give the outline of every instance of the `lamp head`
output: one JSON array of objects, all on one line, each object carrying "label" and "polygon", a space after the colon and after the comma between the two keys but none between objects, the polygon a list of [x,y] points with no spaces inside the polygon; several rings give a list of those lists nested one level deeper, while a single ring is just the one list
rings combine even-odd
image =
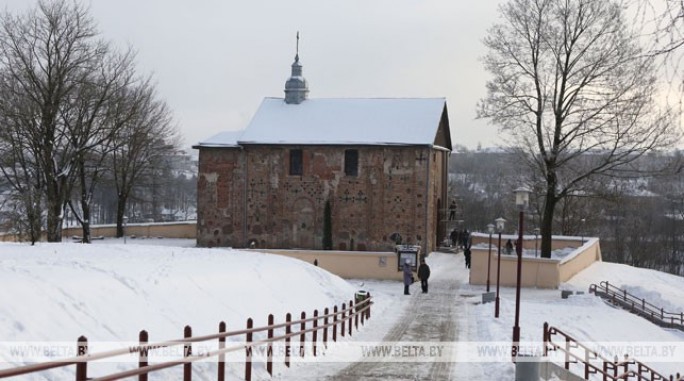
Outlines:
[{"label": "lamp head", "polygon": [[490,234],[494,232],[494,230],[495,226],[491,223],[487,225],[487,230]]},{"label": "lamp head", "polygon": [[531,192],[528,187],[522,186],[514,190],[516,197],[516,205],[520,209],[526,209],[529,203],[529,195]]},{"label": "lamp head", "polygon": [[506,221],[504,218],[500,217],[495,220],[496,226],[496,228],[498,232],[502,232],[504,230],[504,226]]}]

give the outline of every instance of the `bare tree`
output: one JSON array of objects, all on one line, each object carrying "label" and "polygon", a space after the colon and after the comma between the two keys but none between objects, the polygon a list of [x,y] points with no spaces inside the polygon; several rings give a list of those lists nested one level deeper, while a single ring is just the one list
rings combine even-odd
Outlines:
[{"label": "bare tree", "polygon": [[34,154],[45,188],[47,215],[47,239],[51,242],[60,241],[64,206],[67,199],[73,174],[73,165],[81,147],[74,147],[69,138],[69,132],[62,117],[73,104],[72,100],[78,97],[79,84],[91,82],[93,75],[101,68],[97,65],[109,51],[107,45],[96,39],[97,33],[93,22],[84,8],[77,3],[68,4],[64,1],[40,1],[37,8],[22,15],[16,15],[6,12],[0,16],[0,67],[5,81],[13,81],[15,85],[6,87],[13,91],[12,98],[22,105],[21,109],[28,112],[21,120],[23,124],[15,126],[25,134],[27,147]]},{"label": "bare tree", "polygon": [[176,150],[177,142],[177,133],[175,128],[171,123],[171,116],[167,105],[158,99],[151,84],[148,80],[126,97],[136,103],[135,113],[122,124],[122,128],[118,130],[115,146],[111,156],[111,165],[117,193],[117,237],[123,237],[123,221],[126,211],[126,206],[132,191],[135,187],[145,181],[145,176],[149,176],[151,170],[158,166],[162,158]]},{"label": "bare tree", "polygon": [[[39,1],[37,8],[23,15],[1,14],[0,23],[0,119],[13,121],[9,125],[13,130],[8,137],[21,137],[23,151],[17,153],[27,156],[35,167],[31,168],[32,174],[39,178],[45,201],[48,242],[60,241],[63,215],[67,203],[83,229],[83,242],[90,242],[91,207],[94,192],[106,168],[102,166],[120,161],[123,148],[131,143],[127,138],[139,135],[165,142],[161,146],[168,146],[173,130],[169,127],[170,119],[166,106],[154,98],[154,88],[148,79],[135,75],[132,52],[118,53],[98,37],[94,22],[83,6],[63,0]],[[154,146],[149,153],[141,153],[142,161],[150,161],[159,150]],[[7,171],[5,175],[18,177],[19,173]],[[11,145],[12,139],[5,139],[4,143]],[[78,196],[72,198],[73,191],[78,191]],[[132,175],[123,174],[129,181]],[[25,186],[20,180],[15,183]]]},{"label": "bare tree", "polygon": [[[32,244],[40,240],[42,229],[43,187],[42,177],[38,174],[34,154],[30,152],[29,147],[25,142],[25,138],[14,126],[15,122],[12,117],[2,118],[2,125],[6,128],[0,129],[0,170],[3,175],[5,186],[9,188],[3,195],[7,219],[11,221],[13,230],[20,238],[27,237]],[[0,109],[4,108],[8,103],[5,99],[0,102]]]},{"label": "bare tree", "polygon": [[[653,52],[656,54],[664,54],[668,55],[674,53],[684,47],[684,3],[680,0],[628,0],[627,4],[635,16],[635,21],[644,27],[644,32],[652,38],[653,46]],[[681,61],[681,56],[678,56],[677,61]]]},{"label": "bare tree", "polygon": [[121,55],[109,54],[100,56],[98,62],[94,62],[94,70],[87,78],[88,82],[79,83],[74,92],[75,96],[68,100],[68,106],[63,109],[60,118],[65,127],[71,148],[75,154],[73,158],[75,181],[74,186],[78,189],[80,208],[75,208],[73,203],[69,202],[72,212],[82,226],[84,243],[90,243],[91,206],[94,190],[99,181],[106,158],[115,148],[116,135],[127,121],[132,119],[138,108],[137,100],[128,98],[128,89],[134,86],[136,82],[131,51]]},{"label": "bare tree", "polygon": [[537,171],[544,182],[541,236],[541,256],[550,257],[554,212],[558,202],[569,195],[582,193],[582,186],[594,176],[609,173],[629,164],[648,152],[671,146],[680,138],[673,121],[676,117],[670,109],[658,107],[656,69],[652,60],[638,44],[639,38],[629,29],[620,4],[612,0],[511,0],[499,8],[504,21],[491,28],[484,42],[488,49],[484,64],[493,77],[487,84],[487,95],[481,102],[479,116],[490,120],[512,136],[511,143],[525,152],[521,159]]}]

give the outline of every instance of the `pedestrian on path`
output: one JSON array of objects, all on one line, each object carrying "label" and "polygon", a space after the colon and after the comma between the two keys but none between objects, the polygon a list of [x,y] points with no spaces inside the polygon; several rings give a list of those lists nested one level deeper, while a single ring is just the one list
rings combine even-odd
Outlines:
[{"label": "pedestrian on path", "polygon": [[413,282],[413,276],[411,267],[410,262],[408,259],[406,259],[403,266],[403,273],[404,291],[404,295],[410,295],[409,291],[409,287]]},{"label": "pedestrian on path", "polygon": [[471,263],[471,252],[472,240],[469,234],[466,239],[464,241],[464,248],[465,264],[466,268],[470,269]]},{"label": "pedestrian on path", "polygon": [[459,241],[458,242],[459,236],[459,232],[455,229],[453,229],[450,234],[449,236],[451,241],[451,247],[458,247]]},{"label": "pedestrian on path", "polygon": [[455,220],[456,216],[456,210],[457,206],[455,200],[452,200],[450,205],[449,208],[449,216],[448,218],[451,222],[451,220]]},{"label": "pedestrian on path", "polygon": [[426,263],[424,259],[422,259],[420,265],[418,269],[418,278],[420,279],[421,283],[421,288],[423,293],[428,293],[428,280],[430,276],[430,269],[428,265]]},{"label": "pedestrian on path", "polygon": [[513,244],[511,240],[509,238],[505,246],[506,250],[506,254],[512,254],[513,250]]},{"label": "pedestrian on path", "polygon": [[464,249],[465,263],[465,267],[469,269],[471,265],[471,250],[469,247]]}]

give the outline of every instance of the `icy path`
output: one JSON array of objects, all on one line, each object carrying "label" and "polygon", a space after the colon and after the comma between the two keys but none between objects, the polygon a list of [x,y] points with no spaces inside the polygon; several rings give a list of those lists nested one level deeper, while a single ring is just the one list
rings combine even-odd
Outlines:
[{"label": "icy path", "polygon": [[[462,256],[434,253],[428,259],[432,272],[428,294],[421,294],[419,282],[410,287],[412,294],[401,315],[382,340],[382,344],[421,342],[451,342],[458,338],[457,322],[465,317],[461,316],[462,308],[459,295],[459,290],[462,284],[467,281],[467,273],[463,267]],[[362,361],[348,365],[333,375],[318,379],[337,381],[369,380],[446,380],[451,378],[453,362],[439,361],[419,363],[415,362],[399,362],[394,358],[389,362]],[[444,353],[442,357],[451,358],[456,354]]]}]

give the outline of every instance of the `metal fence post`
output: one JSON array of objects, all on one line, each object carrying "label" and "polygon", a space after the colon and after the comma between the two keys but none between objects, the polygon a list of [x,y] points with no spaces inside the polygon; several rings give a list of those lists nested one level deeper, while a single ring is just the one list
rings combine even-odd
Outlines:
[{"label": "metal fence post", "polygon": [[247,328],[246,339],[246,344],[245,348],[246,352],[245,371],[245,381],[251,381],[252,365],[252,348],[250,345],[252,342],[252,334],[253,322],[252,318],[248,318],[246,328]]},{"label": "metal fence post", "polygon": [[335,305],[333,309],[333,318],[332,335],[332,339],[335,343],[336,342],[337,336],[337,329],[338,311],[338,307]]},{"label": "metal fence post", "polygon": [[543,341],[544,345],[543,350],[543,356],[546,357],[548,356],[548,346],[550,339],[549,335],[548,328],[549,327],[548,322],[545,322],[543,326]]},{"label": "metal fence post", "polygon": [[348,324],[348,333],[351,338],[352,334],[352,327],[353,323],[352,318],[352,314],[354,314],[354,306],[353,301],[350,300],[349,305]]},{"label": "metal fence post", "polygon": [[326,349],[327,347],[328,332],[328,328],[329,316],[328,318],[329,313],[329,309],[326,307],[324,310],[324,318],[323,343]]},{"label": "metal fence post", "polygon": [[267,347],[267,371],[271,377],[272,376],[273,366],[273,344],[272,340],[274,335],[274,331],[273,327],[274,323],[274,318],[273,314],[268,314],[268,325],[269,327],[267,333],[267,337],[269,341]]},{"label": "metal fence post", "polygon": [[[139,353],[139,359],[138,368],[145,368],[148,364],[148,352],[149,352],[148,348],[141,348],[149,342],[148,332],[142,329],[139,333],[139,346],[140,344]],[[148,373],[138,375],[138,381],[148,381]]]},{"label": "metal fence post", "polygon": [[570,362],[570,338],[566,336],[566,344],[565,349],[566,347],[565,354],[565,360],[564,365],[566,370],[569,370]]},{"label": "metal fence post", "polygon": [[[192,362],[186,362],[183,366],[183,381],[191,381],[192,375]],[[184,357],[190,357],[192,354],[192,344],[187,342],[184,346]],[[184,338],[188,338],[192,337],[192,328],[187,324],[184,329]]]},{"label": "metal fence post", "polygon": [[371,317],[371,308],[372,302],[370,301],[371,295],[369,291],[366,296],[366,297],[368,300],[368,308],[366,312],[367,312],[366,319],[370,319]]},{"label": "metal fence post", "polygon": [[[77,362],[76,367],[76,372],[75,377],[76,381],[83,381],[87,380],[87,360]],[[80,336],[77,340],[77,356],[86,356],[88,353],[88,339],[84,336]]]},{"label": "metal fence post", "polygon": [[291,338],[290,336],[291,332],[291,314],[287,312],[286,316],[285,337],[286,335],[285,342],[285,364],[288,368],[290,365],[290,354],[291,348],[290,344]]},{"label": "metal fence post", "polygon": [[[217,376],[218,381],[225,381],[225,353],[221,353],[218,357],[218,378]],[[226,331],[227,327],[225,322],[221,321],[219,324],[219,333],[220,335],[218,339],[218,349],[221,350],[225,348],[226,337],[223,335]]]},{"label": "metal fence post", "polygon": [[345,335],[345,330],[346,310],[346,305],[347,304],[343,303],[341,309],[341,324],[340,326],[341,328],[340,334],[343,338]]},{"label": "metal fence post", "polygon": [[367,299],[364,299],[364,301],[362,305],[363,306],[362,309],[363,310],[360,315],[360,320],[362,327],[365,323],[366,308],[368,307]]},{"label": "metal fence post", "polygon": [[305,357],[305,338],[306,334],[305,333],[306,325],[305,321],[306,317],[306,313],[305,312],[301,312],[300,319],[301,319],[300,328],[301,335],[300,336],[300,347],[299,354],[300,352],[300,357]]},{"label": "metal fence post", "polygon": [[317,355],[317,337],[318,317],[318,310],[314,310],[313,315],[314,318],[313,323],[312,344],[312,348],[313,356],[316,357]]}]

